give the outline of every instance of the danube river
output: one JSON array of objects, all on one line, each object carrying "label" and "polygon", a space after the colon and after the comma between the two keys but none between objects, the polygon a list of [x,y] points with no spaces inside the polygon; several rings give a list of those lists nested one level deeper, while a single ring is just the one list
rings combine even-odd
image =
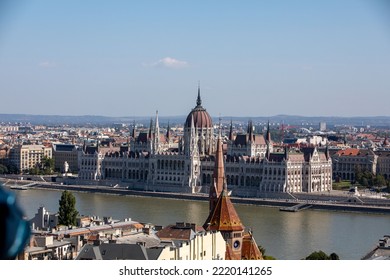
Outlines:
[{"label": "danube river", "polygon": [[[360,259],[364,255],[386,234],[390,234],[390,215],[336,212],[329,212],[309,210],[298,212],[282,212],[275,208],[247,205],[234,205],[244,225],[252,228],[256,241],[266,249],[266,254],[273,256],[278,259],[290,260],[303,258],[315,250],[322,250],[328,254],[335,252],[344,260]],[[178,222],[190,222],[202,225],[208,214],[208,202],[127,196],[109,195],[94,193],[75,193],[77,210],[84,215],[108,216],[118,219],[130,218],[140,222],[149,222],[156,225],[166,225]],[[58,212],[58,203],[62,191],[48,190],[23,190],[16,191],[19,203],[24,210],[27,217],[32,218],[37,211],[38,207],[42,205],[51,213]]]}]

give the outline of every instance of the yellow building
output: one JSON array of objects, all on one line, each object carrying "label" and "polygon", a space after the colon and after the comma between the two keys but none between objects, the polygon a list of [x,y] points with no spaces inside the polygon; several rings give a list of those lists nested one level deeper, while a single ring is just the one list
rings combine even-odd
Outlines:
[{"label": "yellow building", "polygon": [[23,171],[28,170],[35,167],[40,164],[43,157],[52,158],[52,147],[47,147],[43,145],[15,145],[10,151],[10,159],[11,163],[15,165],[19,169],[17,170]]}]

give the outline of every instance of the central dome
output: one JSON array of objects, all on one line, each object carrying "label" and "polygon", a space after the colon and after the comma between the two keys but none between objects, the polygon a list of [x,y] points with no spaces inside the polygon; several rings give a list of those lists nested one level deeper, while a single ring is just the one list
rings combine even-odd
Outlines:
[{"label": "central dome", "polygon": [[193,120],[195,129],[196,128],[212,128],[212,120],[206,109],[203,108],[201,104],[202,103],[200,95],[200,88],[198,88],[197,106],[194,108],[192,110],[187,117],[185,123],[185,128],[190,128],[191,126],[192,118]]}]

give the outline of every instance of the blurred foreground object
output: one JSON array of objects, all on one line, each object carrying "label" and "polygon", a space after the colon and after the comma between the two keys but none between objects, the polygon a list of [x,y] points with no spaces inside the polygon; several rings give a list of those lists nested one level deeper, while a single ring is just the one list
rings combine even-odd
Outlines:
[{"label": "blurred foreground object", "polygon": [[30,237],[30,226],[28,221],[24,220],[22,211],[16,202],[16,198],[15,194],[7,191],[0,185],[0,259],[15,259],[18,254],[23,250]]}]

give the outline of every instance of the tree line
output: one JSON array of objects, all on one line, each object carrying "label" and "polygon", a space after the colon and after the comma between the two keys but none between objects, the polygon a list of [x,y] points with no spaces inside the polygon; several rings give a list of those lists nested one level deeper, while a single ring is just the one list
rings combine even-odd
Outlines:
[{"label": "tree line", "polygon": [[371,187],[375,188],[377,192],[381,191],[383,187],[386,187],[386,191],[390,192],[390,180],[386,180],[384,176],[380,174],[374,174],[366,169],[361,167],[362,166],[358,165],[355,168],[355,181],[361,185],[362,186],[367,187]]}]

